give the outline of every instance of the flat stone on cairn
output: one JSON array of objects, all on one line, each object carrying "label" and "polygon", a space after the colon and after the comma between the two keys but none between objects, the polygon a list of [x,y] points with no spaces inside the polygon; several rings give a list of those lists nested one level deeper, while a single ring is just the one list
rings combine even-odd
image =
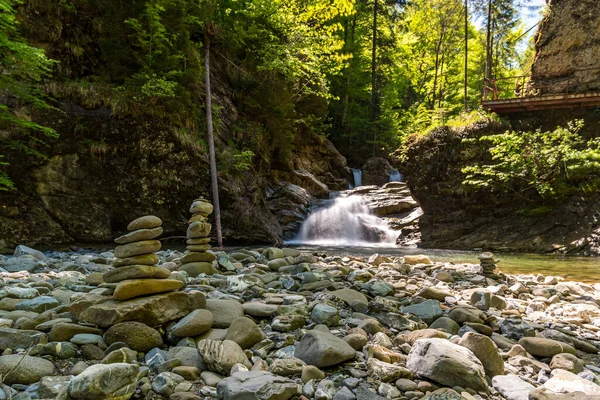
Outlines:
[{"label": "flat stone on cairn", "polygon": [[494,255],[490,252],[484,252],[478,257],[480,261],[480,266],[482,267],[482,271],[483,275],[487,277],[492,279],[496,279],[501,278],[495,273],[496,269],[496,263],[499,261],[494,260]]},{"label": "flat stone on cairn", "polygon": [[161,226],[162,222],[158,217],[149,215],[141,217],[131,222],[127,228],[130,232],[116,239],[116,243],[120,244],[115,250],[116,261],[114,262],[115,270],[107,272],[103,275],[104,282],[117,284],[114,291],[113,298],[120,301],[128,300],[137,297],[167,292],[180,289],[183,285],[181,281],[169,278],[171,273],[168,269],[156,266],[158,258],[154,253],[160,250],[161,242],[155,239],[163,233]]},{"label": "flat stone on cairn", "polygon": [[216,269],[214,268],[212,263],[216,258],[213,254],[206,252],[211,248],[209,235],[212,227],[207,221],[207,217],[212,213],[214,206],[204,199],[195,199],[190,208],[192,214],[187,231],[187,236],[186,247],[188,251],[182,259],[182,264],[179,269],[188,273],[190,277],[195,277],[203,273],[209,275],[216,273]]}]

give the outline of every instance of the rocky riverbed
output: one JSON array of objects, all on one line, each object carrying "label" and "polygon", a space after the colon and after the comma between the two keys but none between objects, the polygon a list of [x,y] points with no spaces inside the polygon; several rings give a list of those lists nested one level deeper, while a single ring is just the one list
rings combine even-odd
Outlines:
[{"label": "rocky riverbed", "polygon": [[114,252],[79,254],[54,252],[45,254],[20,246],[15,257],[0,257],[0,372],[3,382],[0,399],[321,399],[505,399],[509,400],[600,399],[598,348],[600,344],[600,286],[562,280],[553,276],[497,275],[497,281],[483,276],[479,264],[432,263],[426,255],[389,258],[375,254],[368,258],[331,256],[288,249],[241,250],[228,253],[213,251],[215,274],[192,277],[179,267],[184,254],[174,250],[157,251],[160,267],[172,271],[168,280],[179,280],[186,286],[181,290],[118,302],[112,297],[116,284],[102,282],[102,275],[114,270]]}]

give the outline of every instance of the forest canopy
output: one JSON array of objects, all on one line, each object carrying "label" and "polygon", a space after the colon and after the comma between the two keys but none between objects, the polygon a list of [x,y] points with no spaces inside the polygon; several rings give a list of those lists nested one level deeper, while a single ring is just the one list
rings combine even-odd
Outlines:
[{"label": "forest canopy", "polygon": [[[443,122],[467,110],[477,109],[483,92],[484,76],[510,76],[527,70],[532,55],[519,11],[523,5],[519,0],[132,0],[124,2],[113,0],[0,0],[0,15],[4,31],[1,44],[4,71],[24,71],[18,75],[9,72],[0,84],[16,101],[12,109],[23,104],[44,105],[40,91],[55,98],[72,98],[87,107],[109,106],[114,116],[147,115],[164,119],[203,142],[203,46],[208,38],[212,44],[217,85],[233,94],[239,114],[235,129],[239,132],[232,146],[241,154],[256,154],[253,162],[261,164],[285,163],[292,149],[294,136],[305,131],[329,137],[354,166],[373,155],[388,155],[406,136]],[[27,133],[19,138],[26,145],[42,141],[51,132],[36,126],[20,126]],[[15,80],[30,86],[31,91],[18,93],[14,89]],[[215,108],[218,129],[219,105],[216,101]]]}]

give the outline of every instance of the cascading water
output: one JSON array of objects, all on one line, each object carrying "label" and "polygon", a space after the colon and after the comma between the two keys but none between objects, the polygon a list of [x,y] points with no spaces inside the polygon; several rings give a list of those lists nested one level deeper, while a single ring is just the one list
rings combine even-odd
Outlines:
[{"label": "cascading water", "polygon": [[403,176],[397,169],[393,169],[390,173],[389,178],[389,182],[402,182],[404,181],[404,177]]},{"label": "cascading water", "polygon": [[343,195],[335,198],[330,205],[315,211],[304,221],[296,238],[292,243],[332,246],[394,246],[400,233],[389,228],[385,221],[372,214],[362,197],[357,195],[345,197]]},{"label": "cascading water", "polygon": [[362,170],[360,169],[352,169],[354,181],[354,188],[356,188],[362,186]]}]

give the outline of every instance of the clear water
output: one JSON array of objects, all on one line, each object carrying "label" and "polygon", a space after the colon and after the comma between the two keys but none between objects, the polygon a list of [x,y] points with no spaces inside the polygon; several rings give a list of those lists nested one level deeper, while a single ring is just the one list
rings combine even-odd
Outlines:
[{"label": "clear water", "polygon": [[[600,257],[589,257],[518,253],[494,253],[496,260],[500,260],[497,267],[500,271],[509,274],[538,274],[560,276],[567,280],[594,283],[600,282]],[[389,246],[385,247],[365,246],[354,247],[346,246],[328,246],[296,245],[292,247],[305,251],[324,253],[328,255],[349,256],[360,256],[367,257],[376,253],[383,255],[400,256],[407,254],[424,254],[429,256],[432,261],[479,264],[478,256],[482,251],[467,251],[436,249],[408,248]]]}]

